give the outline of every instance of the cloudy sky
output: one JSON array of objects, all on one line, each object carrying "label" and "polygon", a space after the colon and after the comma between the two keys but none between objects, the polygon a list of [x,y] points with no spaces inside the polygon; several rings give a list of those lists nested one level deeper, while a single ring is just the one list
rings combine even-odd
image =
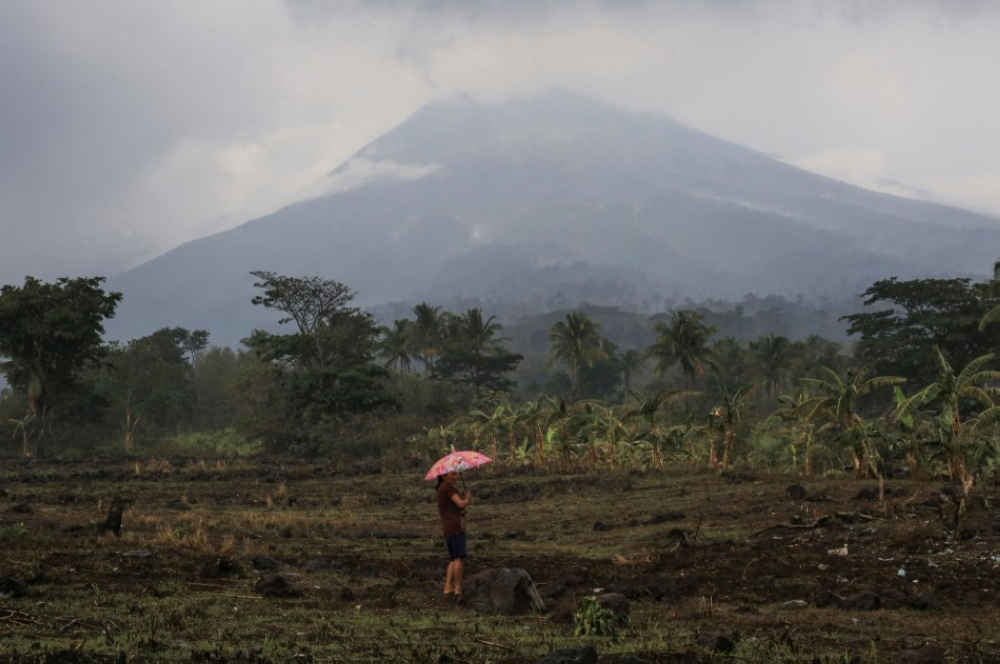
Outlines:
[{"label": "cloudy sky", "polygon": [[317,192],[329,171],[427,102],[463,93],[487,104],[559,87],[626,108],[661,112],[697,128],[833,177],[874,189],[938,200],[1000,216],[1000,3],[989,0],[399,0],[3,0],[0,14],[0,283],[21,283],[24,277],[114,275],[192,239],[224,230]]}]

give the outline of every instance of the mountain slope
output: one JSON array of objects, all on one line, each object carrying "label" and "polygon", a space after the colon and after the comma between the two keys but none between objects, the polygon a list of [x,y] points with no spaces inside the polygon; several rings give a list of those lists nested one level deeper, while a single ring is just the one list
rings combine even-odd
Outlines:
[{"label": "mountain slope", "polygon": [[986,271],[1000,248],[998,220],[953,208],[871,192],[798,169],[755,151],[699,132],[662,116],[628,112],[568,93],[554,92],[530,99],[491,106],[465,101],[429,105],[363,149],[329,175],[331,194],[285,208],[229,231],[189,243],[109,281],[126,296],[108,334],[131,339],[166,325],[210,329],[215,343],[233,343],[255,327],[274,327],[274,317],[249,305],[254,292],[250,270],[269,270],[293,276],[317,275],[341,281],[358,291],[362,306],[404,300],[447,302],[452,298],[498,296],[542,300],[561,292],[592,293],[588,301],[661,300],[664,295],[733,298],[749,293],[842,297],[859,293],[874,280],[895,275],[903,278]]}]

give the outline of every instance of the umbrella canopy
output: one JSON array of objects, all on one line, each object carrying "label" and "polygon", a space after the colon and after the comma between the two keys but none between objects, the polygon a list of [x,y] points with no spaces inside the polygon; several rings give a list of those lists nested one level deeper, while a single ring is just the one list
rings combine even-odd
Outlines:
[{"label": "umbrella canopy", "polygon": [[434,463],[424,478],[426,480],[435,480],[438,476],[454,472],[459,472],[481,466],[491,462],[493,460],[483,454],[473,451],[454,451],[440,459]]}]

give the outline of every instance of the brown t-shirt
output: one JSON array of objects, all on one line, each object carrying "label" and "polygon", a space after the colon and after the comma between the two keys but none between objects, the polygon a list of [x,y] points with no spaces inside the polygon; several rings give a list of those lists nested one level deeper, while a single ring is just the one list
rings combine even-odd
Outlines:
[{"label": "brown t-shirt", "polygon": [[442,523],[443,536],[446,537],[463,533],[462,512],[455,503],[452,497],[459,494],[456,488],[446,483],[442,483],[437,489],[436,495],[438,508]]}]

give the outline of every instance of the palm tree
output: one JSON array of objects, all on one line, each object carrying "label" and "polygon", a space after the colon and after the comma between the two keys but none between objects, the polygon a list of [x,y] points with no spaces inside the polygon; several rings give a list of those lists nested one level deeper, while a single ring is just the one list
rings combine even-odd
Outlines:
[{"label": "palm tree", "polygon": [[506,338],[501,338],[496,335],[502,330],[502,325],[496,322],[496,316],[490,316],[484,319],[482,310],[478,308],[473,308],[468,310],[456,319],[452,331],[457,332],[470,352],[481,355],[489,353],[499,344],[510,340]]},{"label": "palm tree", "polygon": [[381,331],[383,336],[380,346],[380,351],[386,367],[395,367],[399,373],[408,373],[411,367],[414,327],[413,322],[406,319],[401,320],[395,320],[392,328],[383,327]]},{"label": "palm tree", "polygon": [[717,376],[727,384],[732,385],[742,384],[748,381],[748,375],[750,370],[751,359],[747,349],[743,343],[731,336],[728,336],[713,342],[711,348]]},{"label": "palm tree", "polygon": [[765,381],[768,396],[774,397],[787,376],[790,364],[794,356],[794,347],[788,338],[771,334],[761,337],[756,341],[750,343],[750,348],[753,353],[758,367]]},{"label": "palm tree", "polygon": [[472,308],[460,315],[446,314],[442,317],[441,352],[432,370],[432,377],[472,387],[474,398],[479,399],[484,389],[494,393],[509,392],[516,386],[516,382],[508,376],[522,359],[521,355],[513,353],[504,348],[503,343],[510,340],[497,336],[503,326],[496,322],[496,316],[484,317],[482,309]]},{"label": "palm tree", "polygon": [[426,372],[430,373],[433,368],[436,357],[439,353],[442,339],[443,325],[441,307],[429,305],[426,301],[415,306],[413,311],[415,316],[413,342],[418,350],[418,354],[424,363]]},{"label": "palm tree", "polygon": [[559,362],[564,363],[567,367],[571,382],[574,398],[579,398],[581,390],[581,368],[585,365],[589,367],[596,361],[606,356],[599,333],[600,325],[593,321],[582,312],[572,312],[566,316],[566,320],[557,322],[550,328],[549,341],[551,345],[549,366]]},{"label": "palm tree", "polygon": [[671,311],[670,323],[657,322],[654,329],[658,336],[656,340],[646,351],[647,356],[656,359],[655,373],[661,376],[676,364],[679,364],[692,389],[698,377],[703,376],[707,368],[713,364],[714,355],[707,342],[717,329],[702,323],[703,315],[689,310]]},{"label": "palm tree", "polygon": [[842,350],[839,344],[824,338],[816,334],[811,334],[803,341],[793,342],[793,350],[797,366],[795,373],[799,375],[805,375],[814,376],[818,374],[819,367],[824,366],[837,370],[846,358],[841,352]]},{"label": "palm tree", "polygon": [[621,354],[620,364],[624,394],[627,400],[632,390],[631,382],[633,377],[640,369],[645,360],[641,352],[635,349],[630,349]]}]

